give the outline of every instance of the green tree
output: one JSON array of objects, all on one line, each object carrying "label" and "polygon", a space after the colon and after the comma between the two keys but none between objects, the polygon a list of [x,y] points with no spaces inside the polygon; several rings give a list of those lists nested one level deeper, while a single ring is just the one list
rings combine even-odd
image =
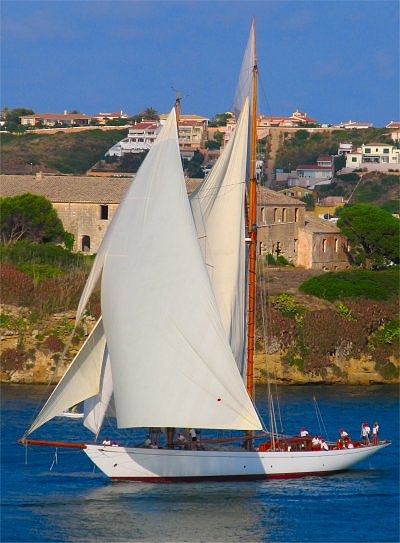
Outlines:
[{"label": "green tree", "polygon": [[228,121],[228,120],[232,118],[232,114],[228,112],[226,113],[222,113],[216,114],[210,122],[209,125],[211,127],[226,126]]},{"label": "green tree", "polygon": [[22,127],[20,123],[20,117],[27,115],[33,115],[34,111],[30,109],[22,108],[17,108],[10,110],[5,107],[3,110],[3,116],[6,123],[6,129],[11,132],[17,131],[21,129]]},{"label": "green tree", "polygon": [[305,193],[304,195],[300,200],[306,204],[306,211],[315,209],[315,201],[313,195],[309,193]]},{"label": "green tree", "polygon": [[360,264],[366,268],[372,267],[378,269],[391,264],[389,263],[399,264],[399,233],[400,221],[388,212],[384,210],[371,205],[363,204],[358,204],[353,206],[345,207],[339,212],[339,219],[337,224],[341,231],[348,239],[349,243],[350,253],[356,264]]},{"label": "green tree", "polygon": [[21,240],[26,240],[37,243],[56,242],[63,242],[66,234],[61,221],[51,203],[44,197],[27,193],[19,196],[0,199],[0,237],[2,242],[6,243]]},{"label": "green tree", "polygon": [[201,167],[204,160],[204,156],[200,152],[196,150],[193,155],[193,156],[189,161],[185,161],[185,166],[187,170],[188,176],[191,178],[204,178],[204,172]]},{"label": "green tree", "polygon": [[159,120],[159,115],[157,111],[151,107],[147,107],[143,112],[141,115],[143,119],[148,120]]}]

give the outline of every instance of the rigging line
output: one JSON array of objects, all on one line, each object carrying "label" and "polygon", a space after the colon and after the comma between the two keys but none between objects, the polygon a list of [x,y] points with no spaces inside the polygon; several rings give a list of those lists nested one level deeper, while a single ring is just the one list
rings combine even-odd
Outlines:
[{"label": "rigging line", "polygon": [[[329,437],[324,423],[322,414],[319,408],[317,400],[315,396],[313,396],[314,404],[316,410],[317,418],[321,434],[325,436],[327,440],[328,441],[329,441]],[[321,430],[321,426],[322,424],[322,428]]]},{"label": "rigging line", "polygon": [[[43,396],[48,398],[49,394],[49,390],[52,385],[55,384],[54,381],[56,377],[57,372],[59,369],[66,356],[68,351],[72,345],[72,341],[77,329],[78,323],[75,323],[74,327],[67,341],[62,353],[59,358],[56,364],[48,382],[44,391]],[[30,423],[28,429],[23,433],[23,438],[27,437],[29,428],[30,428],[41,410],[44,406],[47,400],[45,402],[42,398],[42,406],[38,403],[30,418]],[[73,361],[72,359],[67,369],[69,368]]]},{"label": "rigging line", "polygon": [[[260,102],[264,103],[266,106],[266,114],[270,116],[272,116],[271,106],[269,101],[268,99],[268,95],[266,91],[266,87],[263,80],[262,76],[259,75],[259,102]],[[259,104],[260,112],[261,110],[261,103]]]},{"label": "rigging line", "polygon": [[271,390],[270,373],[268,368],[267,345],[267,334],[266,332],[268,324],[268,320],[265,315],[265,293],[264,288],[260,286],[261,284],[261,259],[259,255],[257,255],[257,272],[259,284],[259,288],[257,289],[261,307],[262,325],[264,345],[264,352],[266,368],[267,382],[267,387],[269,403],[269,408],[268,412],[270,421],[270,430],[273,436],[277,431],[277,426],[276,422],[275,409],[273,401],[273,396]]},{"label": "rigging line", "polygon": [[[267,373],[267,377],[268,395],[272,397],[270,378],[270,372],[268,366],[268,359],[267,355],[268,349],[268,337],[272,338],[271,318],[268,318],[271,314],[270,296],[268,295],[266,301],[266,291],[267,289],[269,294],[269,281],[261,280],[261,278],[265,279],[265,270],[268,278],[268,270],[269,272],[268,261],[263,267],[263,261],[259,254],[257,258],[257,263],[259,283],[258,293],[261,298],[261,306],[262,324],[264,343],[265,362]],[[277,410],[280,426],[280,431],[283,432],[283,425],[280,406],[279,397],[277,386],[277,377],[276,368],[273,368],[273,370],[275,381],[275,392],[277,404]],[[275,425],[277,431],[276,415],[274,414]],[[267,317],[265,313],[267,307]],[[274,407],[274,412],[275,414],[275,405]]]}]

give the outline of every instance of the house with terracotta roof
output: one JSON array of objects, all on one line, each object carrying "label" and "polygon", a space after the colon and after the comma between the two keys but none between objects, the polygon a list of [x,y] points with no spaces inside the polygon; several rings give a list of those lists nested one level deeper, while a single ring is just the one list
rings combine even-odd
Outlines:
[{"label": "house with terracotta roof", "polygon": [[288,186],[290,187],[299,186],[311,188],[311,189],[318,185],[330,184],[334,174],[334,157],[330,156],[320,156],[317,160],[316,164],[301,164],[296,167],[296,177],[292,177],[288,178]]},{"label": "house with terracotta roof", "polygon": [[334,127],[332,128],[351,129],[367,129],[373,127],[372,123],[361,122],[353,121],[349,120],[348,122],[342,122],[332,126]]},{"label": "house with terracotta roof", "polygon": [[81,113],[77,114],[68,113],[65,110],[63,114],[45,113],[35,114],[22,116],[20,117],[22,126],[31,127],[42,126],[46,127],[67,126],[88,126],[93,117]]},{"label": "house with terracotta roof", "polygon": [[99,125],[103,125],[107,123],[107,121],[121,121],[128,120],[129,116],[121,110],[122,111],[116,112],[106,113],[100,112],[92,116],[92,119],[98,121]]},{"label": "house with terracotta roof", "polygon": [[317,125],[318,123],[316,120],[310,117],[305,113],[296,110],[291,116],[287,117],[273,116],[275,117],[260,116],[258,120],[258,126],[270,127],[289,128],[300,128],[312,125]]},{"label": "house with terracotta roof", "polygon": [[393,141],[398,143],[400,140],[400,122],[397,122],[391,121],[386,127],[389,131],[390,136]]}]

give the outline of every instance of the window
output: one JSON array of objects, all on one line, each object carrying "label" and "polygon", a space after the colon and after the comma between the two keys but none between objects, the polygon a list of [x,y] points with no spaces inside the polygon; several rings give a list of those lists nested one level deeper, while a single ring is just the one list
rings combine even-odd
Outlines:
[{"label": "window", "polygon": [[335,239],[335,251],[337,254],[339,247],[339,241],[336,237]]},{"label": "window", "polygon": [[299,208],[295,208],[294,217],[294,221],[297,222],[299,221]]},{"label": "window", "polygon": [[366,154],[370,154],[371,153],[371,149],[369,148],[365,148],[365,152]]},{"label": "window", "polygon": [[82,252],[90,252],[90,236],[84,235],[82,238],[81,248]]},{"label": "window", "polygon": [[295,253],[297,252],[298,240],[299,239],[294,239],[293,242],[294,242],[293,245],[293,252]]},{"label": "window", "polygon": [[322,241],[322,251],[325,252],[326,252],[327,246],[327,239],[324,238]]},{"label": "window", "polygon": [[278,209],[276,208],[274,208],[274,223],[278,222]]},{"label": "window", "polygon": [[109,212],[108,205],[100,205],[100,219],[103,220],[108,220],[109,216]]},{"label": "window", "polygon": [[351,160],[353,162],[357,162],[357,158],[356,157],[352,157]]},{"label": "window", "polygon": [[266,211],[264,207],[262,207],[261,210],[261,221],[263,225],[266,225]]},{"label": "window", "polygon": [[282,208],[282,222],[286,222],[287,212],[286,208]]},{"label": "window", "polygon": [[383,151],[384,154],[389,154],[389,148],[384,148]]}]

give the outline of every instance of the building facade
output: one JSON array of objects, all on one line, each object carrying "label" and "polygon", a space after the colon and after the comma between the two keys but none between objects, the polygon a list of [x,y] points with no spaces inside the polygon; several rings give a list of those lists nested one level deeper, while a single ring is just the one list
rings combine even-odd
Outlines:
[{"label": "building facade", "polygon": [[349,268],[349,261],[347,251],[347,239],[340,232],[336,225],[330,222],[306,213],[304,203],[296,199],[260,186],[258,192],[258,253],[262,255],[271,254],[275,259],[281,255],[288,261],[296,266],[301,266],[309,269],[332,270],[343,270]]},{"label": "building facade", "polygon": [[[30,193],[46,197],[53,205],[66,231],[74,235],[74,250],[92,254],[96,253],[112,219],[123,197],[134,178],[59,176],[37,174],[36,176],[28,175],[1,175],[1,197],[9,197]],[[307,214],[304,203],[296,199],[258,185],[258,207],[257,211],[258,237],[258,254],[262,256],[272,254],[275,258],[280,256],[297,266],[325,270],[345,269],[349,265],[345,252],[346,242],[335,225]],[[190,194],[198,186],[200,181],[188,179],[187,190]]]},{"label": "building facade", "polygon": [[137,123],[129,129],[128,136],[114,145],[106,152],[106,156],[114,156],[121,157],[129,153],[138,153],[148,151],[154,142],[161,129],[161,123],[158,121],[142,121],[144,122]]},{"label": "building facade", "polygon": [[371,143],[369,144],[364,144],[355,151],[348,153],[346,157],[346,168],[359,169],[359,168],[378,169],[382,171],[386,171],[390,168],[398,168],[400,164],[400,150],[393,145],[378,143]]}]

